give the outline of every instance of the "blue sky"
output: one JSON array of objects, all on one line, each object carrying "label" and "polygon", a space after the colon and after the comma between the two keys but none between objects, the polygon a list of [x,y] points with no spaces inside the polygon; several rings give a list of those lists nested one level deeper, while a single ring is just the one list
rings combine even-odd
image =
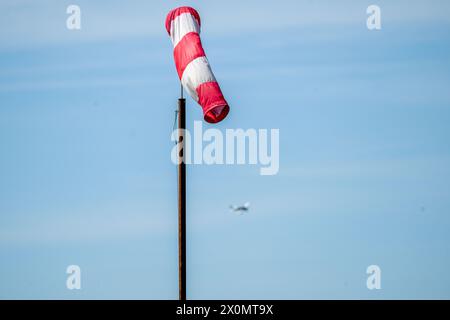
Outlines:
[{"label": "blue sky", "polygon": [[[450,117],[450,3],[441,1],[282,1],[262,3],[258,1],[126,1],[53,1],[3,1],[0,8],[0,298],[75,299],[108,298],[177,299],[177,247],[176,170],[170,159],[170,135],[179,87],[172,56],[172,45],[163,26],[167,11],[179,5],[192,5],[202,17],[202,41],[232,111],[220,125],[203,124],[205,128],[280,128],[280,170],[277,176],[259,176],[259,166],[188,166],[188,297],[194,299],[334,299],[450,298],[450,150],[448,121]],[[366,27],[366,7],[372,3],[381,6],[382,31],[369,31]],[[77,263],[82,269],[82,290],[66,290],[66,266]],[[79,4],[82,14],[82,30],[66,30],[67,5]],[[366,289],[366,268],[373,263],[382,269],[382,290]],[[251,211],[242,217],[228,213],[228,205],[251,201]],[[201,109],[188,98],[188,128],[202,118]]]}]

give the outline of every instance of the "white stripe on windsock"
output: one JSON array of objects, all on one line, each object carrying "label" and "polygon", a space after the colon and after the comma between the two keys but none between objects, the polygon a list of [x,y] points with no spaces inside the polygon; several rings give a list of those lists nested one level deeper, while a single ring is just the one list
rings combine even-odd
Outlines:
[{"label": "white stripe on windsock", "polygon": [[192,97],[198,102],[198,95],[195,89],[202,84],[206,82],[217,82],[211,70],[210,66],[206,57],[202,56],[191,61],[187,66],[183,73],[181,81],[183,85]]},{"label": "white stripe on windsock", "polygon": [[187,33],[194,32],[200,34],[200,29],[197,20],[192,17],[191,13],[183,13],[178,16],[171,22],[170,35],[174,48]]}]

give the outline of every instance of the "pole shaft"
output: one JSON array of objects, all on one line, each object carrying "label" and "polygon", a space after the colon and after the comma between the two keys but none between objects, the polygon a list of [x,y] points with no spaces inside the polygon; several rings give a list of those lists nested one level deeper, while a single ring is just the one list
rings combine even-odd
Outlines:
[{"label": "pole shaft", "polygon": [[184,140],[181,133],[186,129],[185,99],[181,98],[178,101],[178,137],[179,151],[178,155],[181,161],[178,166],[178,247],[179,269],[178,271],[179,275],[179,300],[186,300],[186,168],[184,160],[185,151],[184,150]]}]

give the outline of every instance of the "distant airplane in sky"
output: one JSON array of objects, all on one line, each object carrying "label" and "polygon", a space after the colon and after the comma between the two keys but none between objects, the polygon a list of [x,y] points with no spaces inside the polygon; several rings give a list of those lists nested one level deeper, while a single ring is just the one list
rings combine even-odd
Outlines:
[{"label": "distant airplane in sky", "polygon": [[244,214],[243,213],[248,211],[250,206],[250,202],[246,202],[245,204],[241,206],[237,206],[231,205],[230,207],[230,211],[236,213],[240,215]]}]

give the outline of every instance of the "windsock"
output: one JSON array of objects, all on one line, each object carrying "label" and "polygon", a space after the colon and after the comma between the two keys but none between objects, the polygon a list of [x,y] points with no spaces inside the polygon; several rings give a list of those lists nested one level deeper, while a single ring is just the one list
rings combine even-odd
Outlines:
[{"label": "windsock", "polygon": [[183,86],[193,99],[199,103],[203,110],[204,120],[210,123],[215,123],[219,122],[225,118],[229,111],[229,106],[224,97],[211,69],[210,65],[204,51],[199,34],[201,22],[199,14],[194,8],[184,6],[174,9],[168,13],[165,24],[167,32],[171,38],[174,48],[174,58],[177,72]]}]

